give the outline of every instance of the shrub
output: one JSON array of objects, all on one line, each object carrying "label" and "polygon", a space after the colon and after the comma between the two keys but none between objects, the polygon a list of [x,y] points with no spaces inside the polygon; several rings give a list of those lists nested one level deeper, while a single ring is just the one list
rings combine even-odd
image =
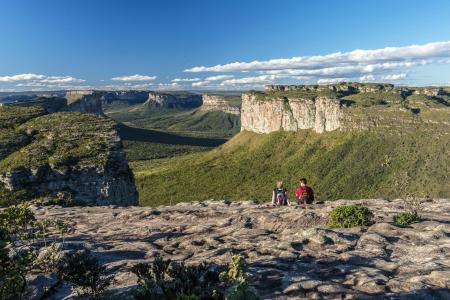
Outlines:
[{"label": "shrub", "polygon": [[342,205],[335,208],[330,212],[327,225],[332,228],[347,228],[359,226],[368,226],[372,224],[373,213],[366,207],[357,205]]},{"label": "shrub", "polygon": [[219,282],[219,275],[217,271],[212,271],[207,264],[203,264],[196,266],[187,266],[182,263],[178,263],[168,260],[164,260],[158,256],[152,264],[142,263],[138,264],[132,268],[132,272],[138,276],[138,283],[139,287],[135,294],[135,299],[150,299],[148,300],[159,299],[224,299],[218,290]]},{"label": "shrub", "polygon": [[[18,299],[23,298],[26,290],[26,275],[31,272],[51,272],[55,270],[56,261],[62,248],[57,248],[56,241],[62,238],[62,246],[64,246],[64,235],[72,231],[72,227],[60,220],[36,219],[32,210],[25,204],[8,206],[7,208],[0,212],[0,283],[0,299]],[[39,249],[43,246],[48,250],[46,254],[40,257],[37,255]],[[51,234],[53,241],[49,247],[47,247]]]},{"label": "shrub", "polygon": [[66,255],[62,260],[58,270],[58,273],[62,280],[66,280],[71,282],[80,289],[82,293],[86,294],[91,298],[96,298],[102,294],[113,281],[113,275],[106,276],[106,267],[99,264],[98,260],[94,257],[88,249],[85,249],[80,251]]},{"label": "shrub", "polygon": [[259,299],[256,290],[250,287],[248,278],[245,272],[245,262],[243,256],[233,256],[231,264],[229,266],[228,271],[220,273],[218,269],[205,263],[197,266],[187,266],[182,263],[178,263],[156,257],[152,264],[142,263],[135,266],[132,270],[138,277],[138,283],[139,287],[135,294],[136,299],[181,300],[212,299],[221,300],[225,299],[254,300]]},{"label": "shrub", "polygon": [[394,216],[394,222],[396,225],[405,226],[415,223],[420,222],[422,219],[416,214],[409,212],[401,212]]}]

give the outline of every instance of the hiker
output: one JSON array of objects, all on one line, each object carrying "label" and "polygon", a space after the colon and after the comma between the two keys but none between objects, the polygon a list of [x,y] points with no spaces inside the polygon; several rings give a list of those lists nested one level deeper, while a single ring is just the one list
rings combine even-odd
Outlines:
[{"label": "hiker", "polygon": [[276,188],[273,189],[272,198],[272,204],[273,206],[290,205],[288,198],[288,193],[287,189],[284,188],[282,180],[276,183]]},{"label": "hiker", "polygon": [[300,185],[301,185],[296,191],[295,195],[297,199],[297,205],[306,204],[312,204],[314,200],[314,193],[312,188],[307,185],[307,179],[305,178],[301,178],[300,181]]}]

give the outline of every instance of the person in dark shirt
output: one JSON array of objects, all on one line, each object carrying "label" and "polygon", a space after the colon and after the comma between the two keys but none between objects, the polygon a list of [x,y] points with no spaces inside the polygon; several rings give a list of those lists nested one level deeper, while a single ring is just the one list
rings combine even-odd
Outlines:
[{"label": "person in dark shirt", "polygon": [[314,192],[312,188],[307,185],[307,179],[305,178],[301,178],[300,181],[300,186],[296,191],[295,195],[297,199],[297,203],[298,205],[307,204],[312,204],[314,200]]}]

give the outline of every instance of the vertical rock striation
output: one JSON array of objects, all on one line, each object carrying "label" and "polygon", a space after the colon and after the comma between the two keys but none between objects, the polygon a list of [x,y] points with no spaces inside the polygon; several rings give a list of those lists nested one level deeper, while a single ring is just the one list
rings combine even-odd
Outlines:
[{"label": "vertical rock striation", "polygon": [[339,128],[341,119],[343,115],[339,102],[335,99],[324,97],[318,97],[314,99],[289,98],[281,97],[265,100],[261,100],[251,93],[244,93],[242,97],[241,130],[251,131],[259,133],[268,133],[279,130],[292,131],[296,131],[302,129],[312,129],[317,132],[331,131]]}]

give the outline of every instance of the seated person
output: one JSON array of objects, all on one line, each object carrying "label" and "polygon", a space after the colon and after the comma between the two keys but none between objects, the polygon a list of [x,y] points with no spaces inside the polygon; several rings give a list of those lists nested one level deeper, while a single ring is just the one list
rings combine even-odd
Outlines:
[{"label": "seated person", "polygon": [[284,188],[283,183],[284,182],[281,181],[277,182],[276,188],[273,189],[272,198],[272,205],[275,206],[286,205],[290,205],[289,202],[288,197],[288,193],[287,189]]},{"label": "seated person", "polygon": [[300,181],[300,185],[301,185],[296,191],[295,195],[297,199],[297,203],[298,205],[303,204],[312,204],[314,200],[314,193],[312,188],[307,185],[307,179],[305,178],[301,178]]}]

